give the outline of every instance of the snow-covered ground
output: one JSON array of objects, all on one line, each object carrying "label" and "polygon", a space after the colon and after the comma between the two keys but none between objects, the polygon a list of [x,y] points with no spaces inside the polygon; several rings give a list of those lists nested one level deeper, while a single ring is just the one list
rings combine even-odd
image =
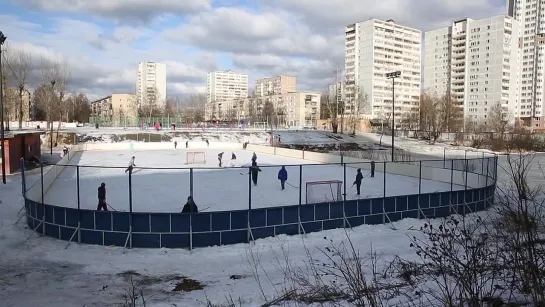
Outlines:
[{"label": "snow-covered ground", "polygon": [[[123,295],[128,285],[123,273],[134,271],[147,281],[143,285],[147,300],[147,306],[161,307],[166,306],[206,306],[207,299],[215,303],[225,303],[228,296],[243,306],[258,306],[263,300],[260,287],[269,299],[285,282],[284,275],[279,267],[287,250],[289,261],[296,266],[304,266],[309,252],[319,262],[327,261],[321,251],[330,239],[336,244],[347,240],[343,229],[332,230],[300,236],[283,236],[258,240],[255,245],[244,244],[197,249],[193,251],[164,249],[138,249],[125,251],[121,248],[71,244],[66,250],[66,242],[40,236],[28,229],[24,221],[15,223],[22,213],[21,183],[19,176],[8,176],[9,183],[0,187],[0,306],[114,306],[124,302]],[[407,236],[418,235],[417,230],[427,221],[406,219],[393,224],[397,230],[392,230],[389,225],[361,226],[348,233],[354,246],[363,255],[373,250],[388,259],[398,256],[408,260],[416,260],[416,256],[410,247]],[[172,291],[175,283],[182,275],[203,283],[205,289],[188,292]],[[253,277],[254,267],[248,259],[251,254],[257,254],[262,287]],[[532,168],[531,180],[541,181],[541,174],[537,168],[537,160],[545,166],[543,155],[535,159],[536,167]],[[31,171],[27,173],[29,180],[39,180],[39,172]],[[96,191],[100,178],[89,185],[93,191],[93,205]],[[122,157],[121,166],[126,166],[129,157]],[[290,171],[290,183],[297,175]],[[264,164],[265,156],[260,154],[259,161]],[[140,167],[141,157],[137,156],[136,162]],[[65,184],[76,186],[72,179]],[[388,188],[397,189],[402,187],[388,185]],[[211,189],[208,194],[219,193]],[[240,155],[239,160],[249,160]],[[246,193],[239,198],[246,200]],[[276,181],[272,188],[279,187]],[[180,190],[187,191],[181,184]],[[226,186],[235,185],[229,181]],[[110,163],[104,159],[100,163]],[[260,186],[266,181],[260,180]],[[213,155],[212,162],[217,161]],[[266,175],[262,172],[260,179]]]},{"label": "snow-covered ground", "polygon": [[[128,175],[124,172],[131,156],[135,156],[136,165],[141,168],[135,169],[132,177],[133,211],[148,212],[180,212],[190,192],[190,176],[189,169],[146,169],[150,168],[186,168],[186,148],[175,150],[132,151],[93,151],[79,152],[71,160],[72,165],[83,165],[80,169],[80,191],[81,209],[95,209],[97,201],[97,189],[101,182],[107,183],[107,202],[118,211],[129,211],[128,188]],[[219,169],[217,156],[222,151],[218,149],[197,150],[205,153],[206,164],[197,164],[193,176],[194,199],[201,209],[206,207],[210,211],[248,209],[248,169],[236,167],[249,166],[252,152],[239,150],[223,152],[223,166],[227,166],[230,162],[232,152],[236,154],[235,168],[224,167]],[[263,171],[259,173],[258,186],[252,186],[252,208],[259,208],[275,206],[295,205],[299,203],[299,164],[309,164],[309,161],[265,154],[258,154],[258,163]],[[55,205],[77,207],[76,167],[66,167],[45,195],[45,203]],[[303,193],[302,202],[305,203],[306,187],[307,182],[344,179],[344,171],[341,165],[313,165],[303,165]],[[386,196],[418,194],[419,186],[418,178],[386,174]],[[361,198],[380,197],[384,195],[384,174],[376,171],[374,179],[370,177],[368,171],[363,171],[362,192]],[[313,188],[309,196],[315,201],[332,201],[331,188],[328,184]],[[423,193],[451,190],[450,184],[421,179]],[[347,167],[347,199],[357,199],[356,188],[350,186],[356,175],[356,168]],[[283,191],[277,178],[280,165],[287,165],[289,183]],[[100,166],[115,167],[121,168],[100,168]],[[464,189],[460,185],[452,189]]]}]

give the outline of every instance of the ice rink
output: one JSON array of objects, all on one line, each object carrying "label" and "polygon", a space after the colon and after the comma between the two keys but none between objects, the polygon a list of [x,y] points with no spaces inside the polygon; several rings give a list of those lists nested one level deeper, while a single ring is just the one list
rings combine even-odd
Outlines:
[{"label": "ice rink", "polygon": [[[173,150],[123,151],[94,151],[78,152],[71,160],[70,165],[80,165],[80,205],[82,209],[97,209],[97,189],[102,181],[107,184],[107,204],[119,211],[129,211],[129,175],[124,172],[132,155],[135,156],[135,167],[132,177],[132,199],[134,212],[180,212],[190,193],[190,165],[186,165],[186,148]],[[262,170],[259,174],[258,185],[251,187],[251,200],[252,208],[293,205],[299,204],[299,188],[300,183],[299,164],[303,164],[302,204],[305,204],[305,186],[308,181],[343,180],[343,167],[339,165],[317,165],[313,162],[272,155],[257,153],[257,162]],[[240,150],[203,149],[205,150],[190,150],[205,152],[206,163],[197,165],[193,172],[193,183],[194,199],[200,210],[213,211],[248,209],[249,183],[248,168],[218,168],[218,153],[224,150],[223,161],[224,166],[229,165],[232,151],[238,157],[234,166],[249,166],[252,152]],[[77,207],[77,169],[68,165],[45,194],[45,203],[58,206]],[[386,196],[418,194],[419,182],[418,178],[386,174]],[[359,198],[380,197],[384,195],[384,174],[376,171],[374,179],[369,177],[368,171],[363,170],[362,194]],[[450,184],[422,179],[422,193],[451,190]],[[356,177],[356,169],[347,165],[347,199],[357,199],[356,188],[351,186]],[[288,174],[286,189],[282,191],[277,177],[281,165],[297,165],[286,167]],[[144,169],[149,168],[186,168],[184,169]],[[455,190],[464,188],[459,186],[453,186]]]}]

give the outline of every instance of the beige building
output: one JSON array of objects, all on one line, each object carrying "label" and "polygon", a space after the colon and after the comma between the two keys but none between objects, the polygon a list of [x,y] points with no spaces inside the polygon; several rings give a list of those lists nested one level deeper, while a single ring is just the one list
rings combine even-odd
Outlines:
[{"label": "beige building", "polygon": [[[279,127],[301,127],[305,126],[312,127],[316,127],[320,114],[320,104],[321,94],[312,92],[295,92],[269,96],[225,101],[209,103],[210,110],[206,114],[206,120],[235,121],[239,121],[244,120],[251,123],[258,122],[272,122]],[[268,105],[272,106],[271,109]]]},{"label": "beige building", "polygon": [[255,97],[260,97],[274,95],[285,94],[289,93],[296,92],[296,77],[280,75],[274,77],[259,79],[255,81],[255,85],[254,90]]},{"label": "beige building", "polygon": [[91,108],[92,116],[98,118],[102,121],[109,122],[114,126],[124,126],[137,124],[138,116],[138,108],[136,95],[130,94],[114,94],[92,102],[91,103]]}]

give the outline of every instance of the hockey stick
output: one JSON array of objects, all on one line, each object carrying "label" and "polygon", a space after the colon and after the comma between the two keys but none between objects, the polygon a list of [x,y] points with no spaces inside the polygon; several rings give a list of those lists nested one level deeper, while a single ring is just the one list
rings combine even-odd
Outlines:
[{"label": "hockey stick", "polygon": [[116,212],[118,211],[107,203],[105,204],[109,207],[114,211]]},{"label": "hockey stick", "polygon": [[298,189],[299,187],[293,185],[287,182],[285,182],[285,183],[294,188]]},{"label": "hockey stick", "polygon": [[199,211],[202,212],[209,209],[211,207],[209,206],[207,207],[206,207]]}]

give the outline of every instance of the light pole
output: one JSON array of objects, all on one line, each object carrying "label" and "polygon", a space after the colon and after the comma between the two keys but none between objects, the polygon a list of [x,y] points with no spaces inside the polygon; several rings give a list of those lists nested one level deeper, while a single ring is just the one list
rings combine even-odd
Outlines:
[{"label": "light pole", "polygon": [[5,142],[4,129],[4,121],[3,100],[2,102],[3,95],[3,91],[2,56],[2,47],[7,38],[0,30],[0,132],[1,154],[2,160],[1,164],[2,176],[2,180],[3,184],[6,184],[5,151],[5,147],[4,140]]},{"label": "light pole", "polygon": [[391,152],[391,161],[394,161],[394,146],[395,126],[395,79],[401,76],[401,71],[396,71],[394,72],[386,73],[386,77],[389,79],[392,79],[392,111],[391,115],[392,115],[392,128],[391,134],[392,132],[392,138],[391,143],[392,141],[391,147],[392,145]]}]

